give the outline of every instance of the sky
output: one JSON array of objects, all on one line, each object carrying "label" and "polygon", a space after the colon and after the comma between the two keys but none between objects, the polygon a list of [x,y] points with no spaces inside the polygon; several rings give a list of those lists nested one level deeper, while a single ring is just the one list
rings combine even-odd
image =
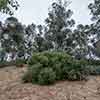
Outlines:
[{"label": "sky", "polygon": [[[15,12],[14,17],[17,17],[21,23],[22,21],[22,23],[27,25],[33,23],[34,23],[38,25],[39,24],[43,24],[45,19],[47,18],[48,14],[48,9],[53,0],[19,0],[20,5],[19,10]],[[90,16],[91,18],[90,13],[88,9],[88,4],[93,0],[71,0],[72,2],[69,7],[74,13],[72,17],[73,18],[75,19],[76,23],[76,24],[80,24],[80,23],[84,24],[88,24],[91,23]],[[1,20],[5,20],[6,18],[4,14],[1,14],[0,18]]]}]

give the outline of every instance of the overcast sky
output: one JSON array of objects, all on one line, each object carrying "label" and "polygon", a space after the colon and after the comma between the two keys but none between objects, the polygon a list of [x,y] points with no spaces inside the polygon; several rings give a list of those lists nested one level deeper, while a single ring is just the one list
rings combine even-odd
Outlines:
[{"label": "overcast sky", "polygon": [[[19,10],[17,12],[16,11],[14,16],[18,18],[20,22],[23,22],[21,23],[28,25],[26,24],[31,24],[33,22],[36,24],[42,24],[47,16],[48,12],[48,7],[50,7],[50,5],[53,0],[19,0],[21,1]],[[74,11],[73,17],[78,25],[80,23],[84,24],[88,24],[91,23],[90,18],[88,7],[88,4],[93,0],[71,0],[72,2],[69,7],[73,10],[71,11]],[[4,14],[3,16],[2,14],[0,19],[5,19]]]}]

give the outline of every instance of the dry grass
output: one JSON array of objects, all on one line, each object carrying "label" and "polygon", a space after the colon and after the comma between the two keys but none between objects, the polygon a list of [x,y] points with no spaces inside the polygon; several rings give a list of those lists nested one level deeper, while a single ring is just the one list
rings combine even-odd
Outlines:
[{"label": "dry grass", "polygon": [[95,77],[91,77],[91,79],[86,82],[70,82],[66,81],[62,82],[58,82],[57,84],[50,86],[43,86],[28,84],[23,84],[21,80],[21,77],[26,70],[26,67],[22,68],[17,68],[13,66],[11,67],[9,67],[0,69],[0,100],[100,100],[100,76]]}]

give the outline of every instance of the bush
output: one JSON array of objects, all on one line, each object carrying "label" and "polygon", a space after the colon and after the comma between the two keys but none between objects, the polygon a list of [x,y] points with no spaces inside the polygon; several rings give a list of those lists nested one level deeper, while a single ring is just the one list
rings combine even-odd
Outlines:
[{"label": "bush", "polygon": [[30,66],[38,63],[38,62],[46,66],[48,65],[48,58],[45,56],[38,53],[34,53],[32,57],[29,61],[28,63]]},{"label": "bush", "polygon": [[56,76],[56,75],[52,68],[43,68],[40,72],[38,76],[38,83],[42,85],[46,85],[45,84],[47,85],[55,82]]},{"label": "bush", "polygon": [[54,72],[55,71],[56,76],[56,80],[60,80],[64,78],[63,77],[62,64],[60,63],[55,64],[53,67]]},{"label": "bush", "polygon": [[96,66],[95,70],[94,71],[94,75],[100,75],[100,66]]},{"label": "bush", "polygon": [[[28,68],[29,74],[30,72],[32,77],[31,82],[33,83],[46,84],[50,84],[54,82],[55,82],[55,80],[82,80],[86,78],[86,77],[89,73],[89,71],[86,66],[87,64],[88,63],[84,60],[76,60],[70,56],[68,55],[64,52],[43,52],[39,53],[33,53],[33,55],[29,61],[28,60],[29,70]],[[27,81],[27,77],[26,75],[26,79]]]},{"label": "bush", "polygon": [[31,70],[28,70],[24,75],[22,78],[23,82],[26,83],[32,82],[32,74]]},{"label": "bush", "polygon": [[89,71],[90,75],[100,75],[100,66],[90,65],[89,64],[88,68],[90,72]]},{"label": "bush", "polygon": [[93,65],[95,66],[98,65],[96,66],[100,65],[100,60],[90,60],[92,59],[88,60],[88,65]]},{"label": "bush", "polygon": [[89,69],[84,66],[75,66],[71,68],[68,70],[68,78],[67,76],[68,80],[76,81],[77,80],[82,80],[86,79],[89,74]]},{"label": "bush", "polygon": [[51,66],[55,64],[56,63],[62,62],[63,63],[73,63],[71,62],[73,58],[66,54],[67,53],[61,52],[43,52],[41,53],[33,53],[33,55],[29,61],[28,63],[30,66],[38,63],[38,62],[42,64],[44,65],[42,66]]},{"label": "bush", "polygon": [[28,70],[23,77],[24,78],[22,78],[25,83],[28,82],[37,83],[38,82],[37,78],[38,80],[38,74],[39,74],[42,67],[42,64],[38,63],[37,64],[33,64],[35,65],[29,67]]}]

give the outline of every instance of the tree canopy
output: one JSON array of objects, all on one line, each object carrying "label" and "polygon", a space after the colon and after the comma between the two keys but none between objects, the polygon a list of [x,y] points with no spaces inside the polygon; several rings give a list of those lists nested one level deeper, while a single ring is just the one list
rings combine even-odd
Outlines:
[{"label": "tree canopy", "polygon": [[0,0],[0,12],[8,14],[13,15],[15,9],[16,10],[17,10],[19,6],[18,1],[16,0]]},{"label": "tree canopy", "polygon": [[[88,7],[90,10],[92,17],[92,19],[93,23],[88,25],[78,24],[75,28],[75,20],[72,18],[73,12],[72,10],[68,8],[70,3],[71,2],[60,0],[57,0],[53,1],[49,9],[47,18],[45,19],[45,23],[40,25],[37,25],[33,23],[27,26],[20,23],[18,19],[14,17],[10,17],[5,20],[4,23],[0,22],[0,47],[1,45],[0,54],[0,60],[6,60],[9,58],[8,54],[12,60],[21,58],[26,59],[30,58],[33,52],[53,51],[63,51],[74,57],[76,57],[77,59],[86,58],[88,55],[89,57],[87,58],[95,58],[91,56],[94,55],[100,57],[100,51],[95,47],[96,42],[100,41],[100,9],[99,4],[100,6],[100,1],[98,0],[94,0],[94,3],[90,3]],[[0,0],[0,11],[11,15],[13,14],[14,9],[17,10],[19,6],[18,2],[15,0]]]}]

